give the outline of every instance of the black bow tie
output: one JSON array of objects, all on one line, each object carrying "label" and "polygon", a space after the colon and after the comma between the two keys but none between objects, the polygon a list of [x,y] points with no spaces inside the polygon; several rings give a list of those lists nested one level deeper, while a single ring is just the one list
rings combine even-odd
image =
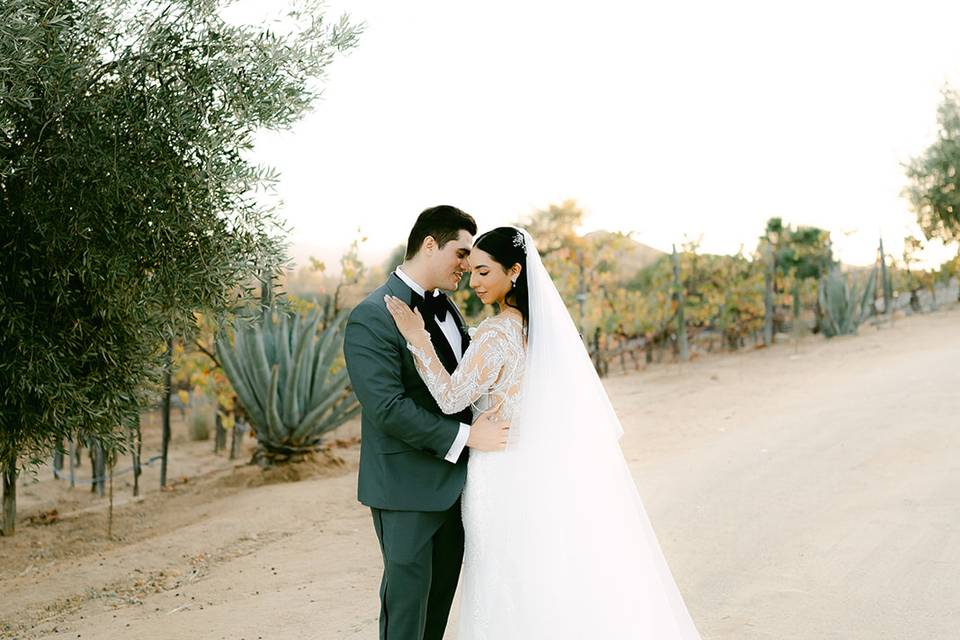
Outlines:
[{"label": "black bow tie", "polygon": [[426,322],[430,318],[435,318],[439,322],[445,321],[448,311],[448,298],[444,293],[438,292],[435,296],[431,293],[427,293],[426,297],[421,296],[415,292],[412,293],[412,304],[413,308],[418,309]]}]

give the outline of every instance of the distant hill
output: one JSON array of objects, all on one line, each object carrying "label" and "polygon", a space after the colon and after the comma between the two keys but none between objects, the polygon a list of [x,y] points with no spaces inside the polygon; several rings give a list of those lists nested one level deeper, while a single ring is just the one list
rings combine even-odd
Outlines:
[{"label": "distant hill", "polygon": [[[653,263],[666,253],[632,239],[628,240],[629,248],[619,254],[620,273],[629,277],[641,269]],[[614,235],[611,231],[597,230],[584,235],[584,237],[595,241],[602,241]]]},{"label": "distant hill", "polygon": [[[295,270],[309,266],[309,258],[312,257],[325,263],[326,267],[325,274],[333,276],[340,276],[340,259],[348,249],[348,243],[334,246],[315,243],[296,243],[288,248],[288,252],[295,264]],[[368,268],[380,267],[392,252],[392,248],[360,246],[359,257]]]}]

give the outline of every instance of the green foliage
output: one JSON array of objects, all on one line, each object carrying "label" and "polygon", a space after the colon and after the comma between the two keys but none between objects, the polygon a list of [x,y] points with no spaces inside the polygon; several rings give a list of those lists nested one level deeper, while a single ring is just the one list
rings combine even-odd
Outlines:
[{"label": "green foliage", "polygon": [[905,167],[908,184],[904,191],[911,204],[923,233],[928,239],[939,238],[946,242],[960,240],[960,160],[960,96],[950,87],[943,90],[943,99],[938,109],[938,119],[939,131],[937,140],[921,154],[909,162]]},{"label": "green foliage", "polygon": [[0,5],[0,235],[0,353],[0,464],[25,458],[37,462],[58,442],[78,434],[97,438],[107,448],[122,447],[128,438],[119,427],[142,405],[144,392],[157,383],[166,337],[191,331],[197,308],[219,312],[232,308],[256,269],[278,262],[282,253],[279,222],[254,199],[252,192],[276,179],[271,169],[250,164],[245,158],[259,128],[285,128],[302,115],[320,91],[311,81],[321,76],[335,55],[353,46],[358,31],[344,19],[330,26],[313,2],[290,14],[291,31],[281,36],[261,26],[236,26],[225,23],[218,13],[227,1],[73,0],[7,0]]},{"label": "green foliage", "polygon": [[347,370],[338,358],[342,345],[342,330],[347,314],[342,314],[318,336],[317,328],[323,314],[319,308],[305,315],[272,314],[255,323],[239,321],[234,324],[232,345],[225,331],[218,334],[216,342],[217,354],[245,412],[256,429],[260,459],[268,462],[284,460],[319,448],[324,434],[350,419],[360,411],[359,403],[349,386]]},{"label": "green foliage", "polygon": [[871,315],[873,307],[873,296],[876,283],[876,265],[861,288],[861,282],[855,281],[851,284],[851,277],[841,273],[839,269],[833,269],[821,281],[818,295],[821,318],[821,329],[825,336],[831,337],[854,334],[862,322]]},{"label": "green foliage", "polygon": [[538,250],[543,257],[564,248],[568,249],[577,242],[578,236],[576,229],[582,225],[584,212],[574,200],[569,199],[558,205],[552,203],[545,209],[534,212],[527,220],[519,224],[528,230],[532,237],[536,239]]},{"label": "green foliage", "polygon": [[[721,333],[725,344],[735,348],[745,337],[759,330],[763,322],[763,273],[758,260],[750,260],[740,252],[732,256],[699,254],[697,242],[687,242],[678,254],[685,305],[684,312],[686,326],[694,332],[713,328]],[[670,323],[678,311],[672,291],[672,268],[669,257],[665,256],[634,277],[634,286],[646,292],[646,300],[639,327],[643,333],[652,338],[670,333]]]},{"label": "green foliage", "polygon": [[359,256],[360,245],[367,241],[367,236],[360,236],[353,241],[347,251],[340,258],[341,274],[332,298],[332,314],[337,316],[343,307],[342,295],[344,291],[360,283],[366,276],[368,269]]},{"label": "green foliage", "polygon": [[406,245],[402,244],[395,247],[383,263],[382,266],[384,273],[388,275],[396,270],[399,265],[404,262]]},{"label": "green foliage", "polygon": [[783,275],[791,274],[802,280],[810,278],[818,279],[830,269],[834,262],[829,232],[820,228],[802,226],[795,228],[789,225],[784,226],[780,218],[771,218],[767,225],[766,241],[773,247],[776,270]]},{"label": "green foliage", "polygon": [[832,245],[829,232],[819,228],[784,224],[781,218],[775,217],[768,220],[764,234],[761,238],[757,251],[770,267],[765,280],[765,308],[765,340],[773,341],[773,332],[784,331],[788,315],[792,315],[794,332],[801,331],[802,325],[800,317],[804,297],[816,299],[815,290],[816,283],[836,264],[832,252]]},{"label": "green foliage", "polygon": [[715,330],[721,333],[726,344],[735,347],[763,324],[763,276],[757,262],[739,253],[731,257],[699,254],[697,242],[686,242],[679,253],[682,296],[676,295],[670,256],[639,244],[627,234],[594,232],[581,237],[576,230],[582,222],[583,212],[572,200],[536,212],[525,222],[521,222],[535,237],[544,262],[574,318],[589,338],[597,331],[624,339],[642,336],[654,343],[664,343],[676,334],[676,319],[679,314],[678,299],[684,299],[684,322],[689,331]]},{"label": "green foliage", "polygon": [[184,405],[191,404],[190,397],[201,397],[209,400],[225,422],[225,426],[229,428],[233,426],[232,412],[235,401],[235,394],[213,354],[214,348],[213,342],[217,326],[216,320],[205,314],[195,313],[196,325],[192,343],[184,340],[173,341],[172,366],[172,388],[179,394]]},{"label": "green foliage", "polygon": [[536,240],[538,249],[571,314],[585,336],[591,336],[597,331],[627,335],[635,335],[638,329],[636,316],[641,305],[642,295],[634,290],[623,291],[624,285],[635,275],[636,270],[656,259],[661,253],[634,241],[629,234],[596,232],[582,236],[576,231],[582,222],[584,214],[575,201],[568,200],[558,205],[554,204],[534,213],[518,225],[526,228]]},{"label": "green foliage", "polygon": [[948,282],[953,278],[960,278],[960,251],[959,249],[957,255],[941,264],[938,270],[938,278],[943,282]]}]

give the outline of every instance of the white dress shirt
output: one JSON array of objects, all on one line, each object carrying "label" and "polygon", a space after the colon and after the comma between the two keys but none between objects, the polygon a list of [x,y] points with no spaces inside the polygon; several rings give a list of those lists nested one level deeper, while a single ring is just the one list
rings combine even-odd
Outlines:
[{"label": "white dress shirt", "polygon": [[[437,323],[452,349],[458,364],[462,355],[462,337],[453,312],[449,310],[445,318],[442,322],[433,317],[433,321]],[[470,425],[461,423],[455,440],[445,457],[448,462],[456,463],[466,445],[470,431]],[[398,266],[395,273],[405,284],[422,297],[426,297],[425,289],[415,281]],[[434,290],[431,295],[438,295],[438,291]]]}]

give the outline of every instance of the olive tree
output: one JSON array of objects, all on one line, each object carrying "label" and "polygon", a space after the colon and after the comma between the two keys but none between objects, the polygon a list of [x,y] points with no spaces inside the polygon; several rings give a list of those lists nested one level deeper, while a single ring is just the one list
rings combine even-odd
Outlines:
[{"label": "olive tree", "polygon": [[947,243],[960,240],[960,96],[953,90],[948,88],[943,91],[943,98],[938,110],[938,137],[930,146],[905,166],[908,184],[904,191],[917,217],[918,223],[927,239],[938,238]]},{"label": "olive tree", "polygon": [[257,130],[288,127],[304,114],[319,95],[319,79],[336,56],[354,45],[359,31],[346,17],[329,23],[316,3],[292,5],[280,31],[225,21],[221,0],[5,0],[0,6],[0,351],[0,464],[4,479],[3,532],[14,533],[16,473],[38,462],[66,438],[96,438],[107,451],[122,449],[128,440],[124,426],[139,409],[145,393],[159,384],[168,338],[191,330],[196,310],[223,312],[243,301],[255,272],[282,259],[282,223],[254,192],[274,180],[273,170],[254,164],[248,156]]}]

